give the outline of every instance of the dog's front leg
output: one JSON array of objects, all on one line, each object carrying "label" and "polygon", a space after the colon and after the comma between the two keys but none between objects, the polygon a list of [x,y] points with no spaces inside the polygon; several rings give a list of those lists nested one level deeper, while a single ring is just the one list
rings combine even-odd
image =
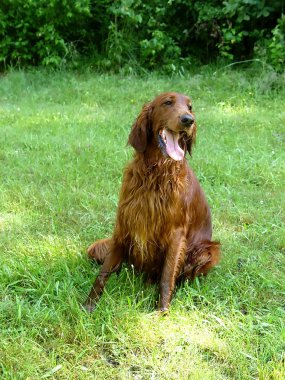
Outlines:
[{"label": "dog's front leg", "polygon": [[181,228],[174,231],[171,237],[169,246],[167,250],[160,282],[160,299],[159,310],[163,312],[163,313],[167,313],[178,274],[185,260],[186,244],[186,239],[184,230]]},{"label": "dog's front leg", "polygon": [[95,307],[96,303],[100,297],[104,289],[106,283],[111,274],[115,272],[119,269],[122,262],[123,253],[123,249],[121,246],[117,246],[113,245],[109,253],[106,257],[99,274],[95,281],[89,294],[86,302],[84,306],[88,312],[92,312]]}]

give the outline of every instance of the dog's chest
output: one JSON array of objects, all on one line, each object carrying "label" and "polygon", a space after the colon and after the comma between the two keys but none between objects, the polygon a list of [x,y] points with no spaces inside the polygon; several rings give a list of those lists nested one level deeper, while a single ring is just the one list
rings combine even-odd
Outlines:
[{"label": "dog's chest", "polygon": [[169,234],[169,228],[175,224],[177,219],[179,219],[182,209],[181,202],[178,191],[174,191],[170,184],[168,184],[167,192],[162,190],[164,189],[157,187],[151,188],[140,187],[134,191],[130,191],[119,208],[122,215],[122,221],[127,231],[126,232],[131,238],[132,242],[143,251],[148,244],[155,245],[161,245],[165,239],[165,235]]}]

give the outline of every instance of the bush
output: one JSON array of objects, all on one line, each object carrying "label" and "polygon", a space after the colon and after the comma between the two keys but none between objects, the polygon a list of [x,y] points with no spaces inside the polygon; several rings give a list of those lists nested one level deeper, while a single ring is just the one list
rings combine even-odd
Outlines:
[{"label": "bush", "polygon": [[217,0],[200,1],[196,0],[107,0],[52,0],[48,2],[43,0],[3,0],[0,4],[0,64],[39,65],[58,66],[73,59],[77,53],[95,57],[95,65],[110,70],[116,71],[125,66],[131,70],[133,66],[139,66],[149,69],[177,70],[196,62],[208,63],[220,56],[229,61],[249,59],[256,54],[263,57],[280,71],[284,62],[284,17],[280,19],[283,0],[226,0],[222,2]]},{"label": "bush", "polygon": [[285,59],[285,17],[283,16],[278,20],[277,25],[273,29],[270,36],[261,40],[256,44],[255,49],[255,56],[261,59],[268,64],[272,66],[273,69],[280,72],[284,71]]},{"label": "bush", "polygon": [[86,39],[88,32],[86,28],[86,19],[90,18],[89,0],[83,0],[75,2],[66,0],[52,0],[48,1],[42,0],[2,0],[0,7],[0,63],[5,64],[31,65],[59,66],[63,60],[69,60],[77,44]]},{"label": "bush", "polygon": [[275,28],[271,31],[273,36],[271,41],[268,46],[269,50],[269,61],[273,66],[273,67],[279,71],[284,70],[285,60],[285,16],[283,16],[283,17],[279,19],[277,24]]}]

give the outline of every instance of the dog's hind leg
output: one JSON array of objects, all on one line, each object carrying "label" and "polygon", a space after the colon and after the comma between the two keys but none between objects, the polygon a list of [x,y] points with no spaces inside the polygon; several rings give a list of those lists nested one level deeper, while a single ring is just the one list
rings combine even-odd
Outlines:
[{"label": "dog's hind leg", "polygon": [[185,279],[193,279],[197,276],[202,274],[206,275],[208,271],[218,263],[220,258],[220,243],[218,242],[208,240],[204,240],[190,245],[190,246],[187,250],[185,264],[181,277]]},{"label": "dog's hind leg", "polygon": [[99,264],[103,264],[103,261],[104,263],[106,257],[110,251],[110,248],[112,240],[111,238],[105,238],[107,239],[102,239],[95,242],[91,245],[89,247],[87,250],[88,257],[94,260]]}]

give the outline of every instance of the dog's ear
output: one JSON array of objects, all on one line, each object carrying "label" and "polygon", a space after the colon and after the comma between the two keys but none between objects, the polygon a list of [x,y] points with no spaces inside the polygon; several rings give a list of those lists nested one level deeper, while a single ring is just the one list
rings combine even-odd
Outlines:
[{"label": "dog's ear", "polygon": [[143,153],[146,149],[149,137],[151,133],[151,117],[152,107],[151,103],[146,103],[143,107],[140,114],[135,121],[133,125],[128,139],[128,143],[138,152]]},{"label": "dog's ear", "polygon": [[190,135],[186,134],[183,135],[184,149],[186,148],[186,149],[191,157],[192,155],[192,148],[196,140],[196,122],[194,122],[193,126],[192,124]]}]

